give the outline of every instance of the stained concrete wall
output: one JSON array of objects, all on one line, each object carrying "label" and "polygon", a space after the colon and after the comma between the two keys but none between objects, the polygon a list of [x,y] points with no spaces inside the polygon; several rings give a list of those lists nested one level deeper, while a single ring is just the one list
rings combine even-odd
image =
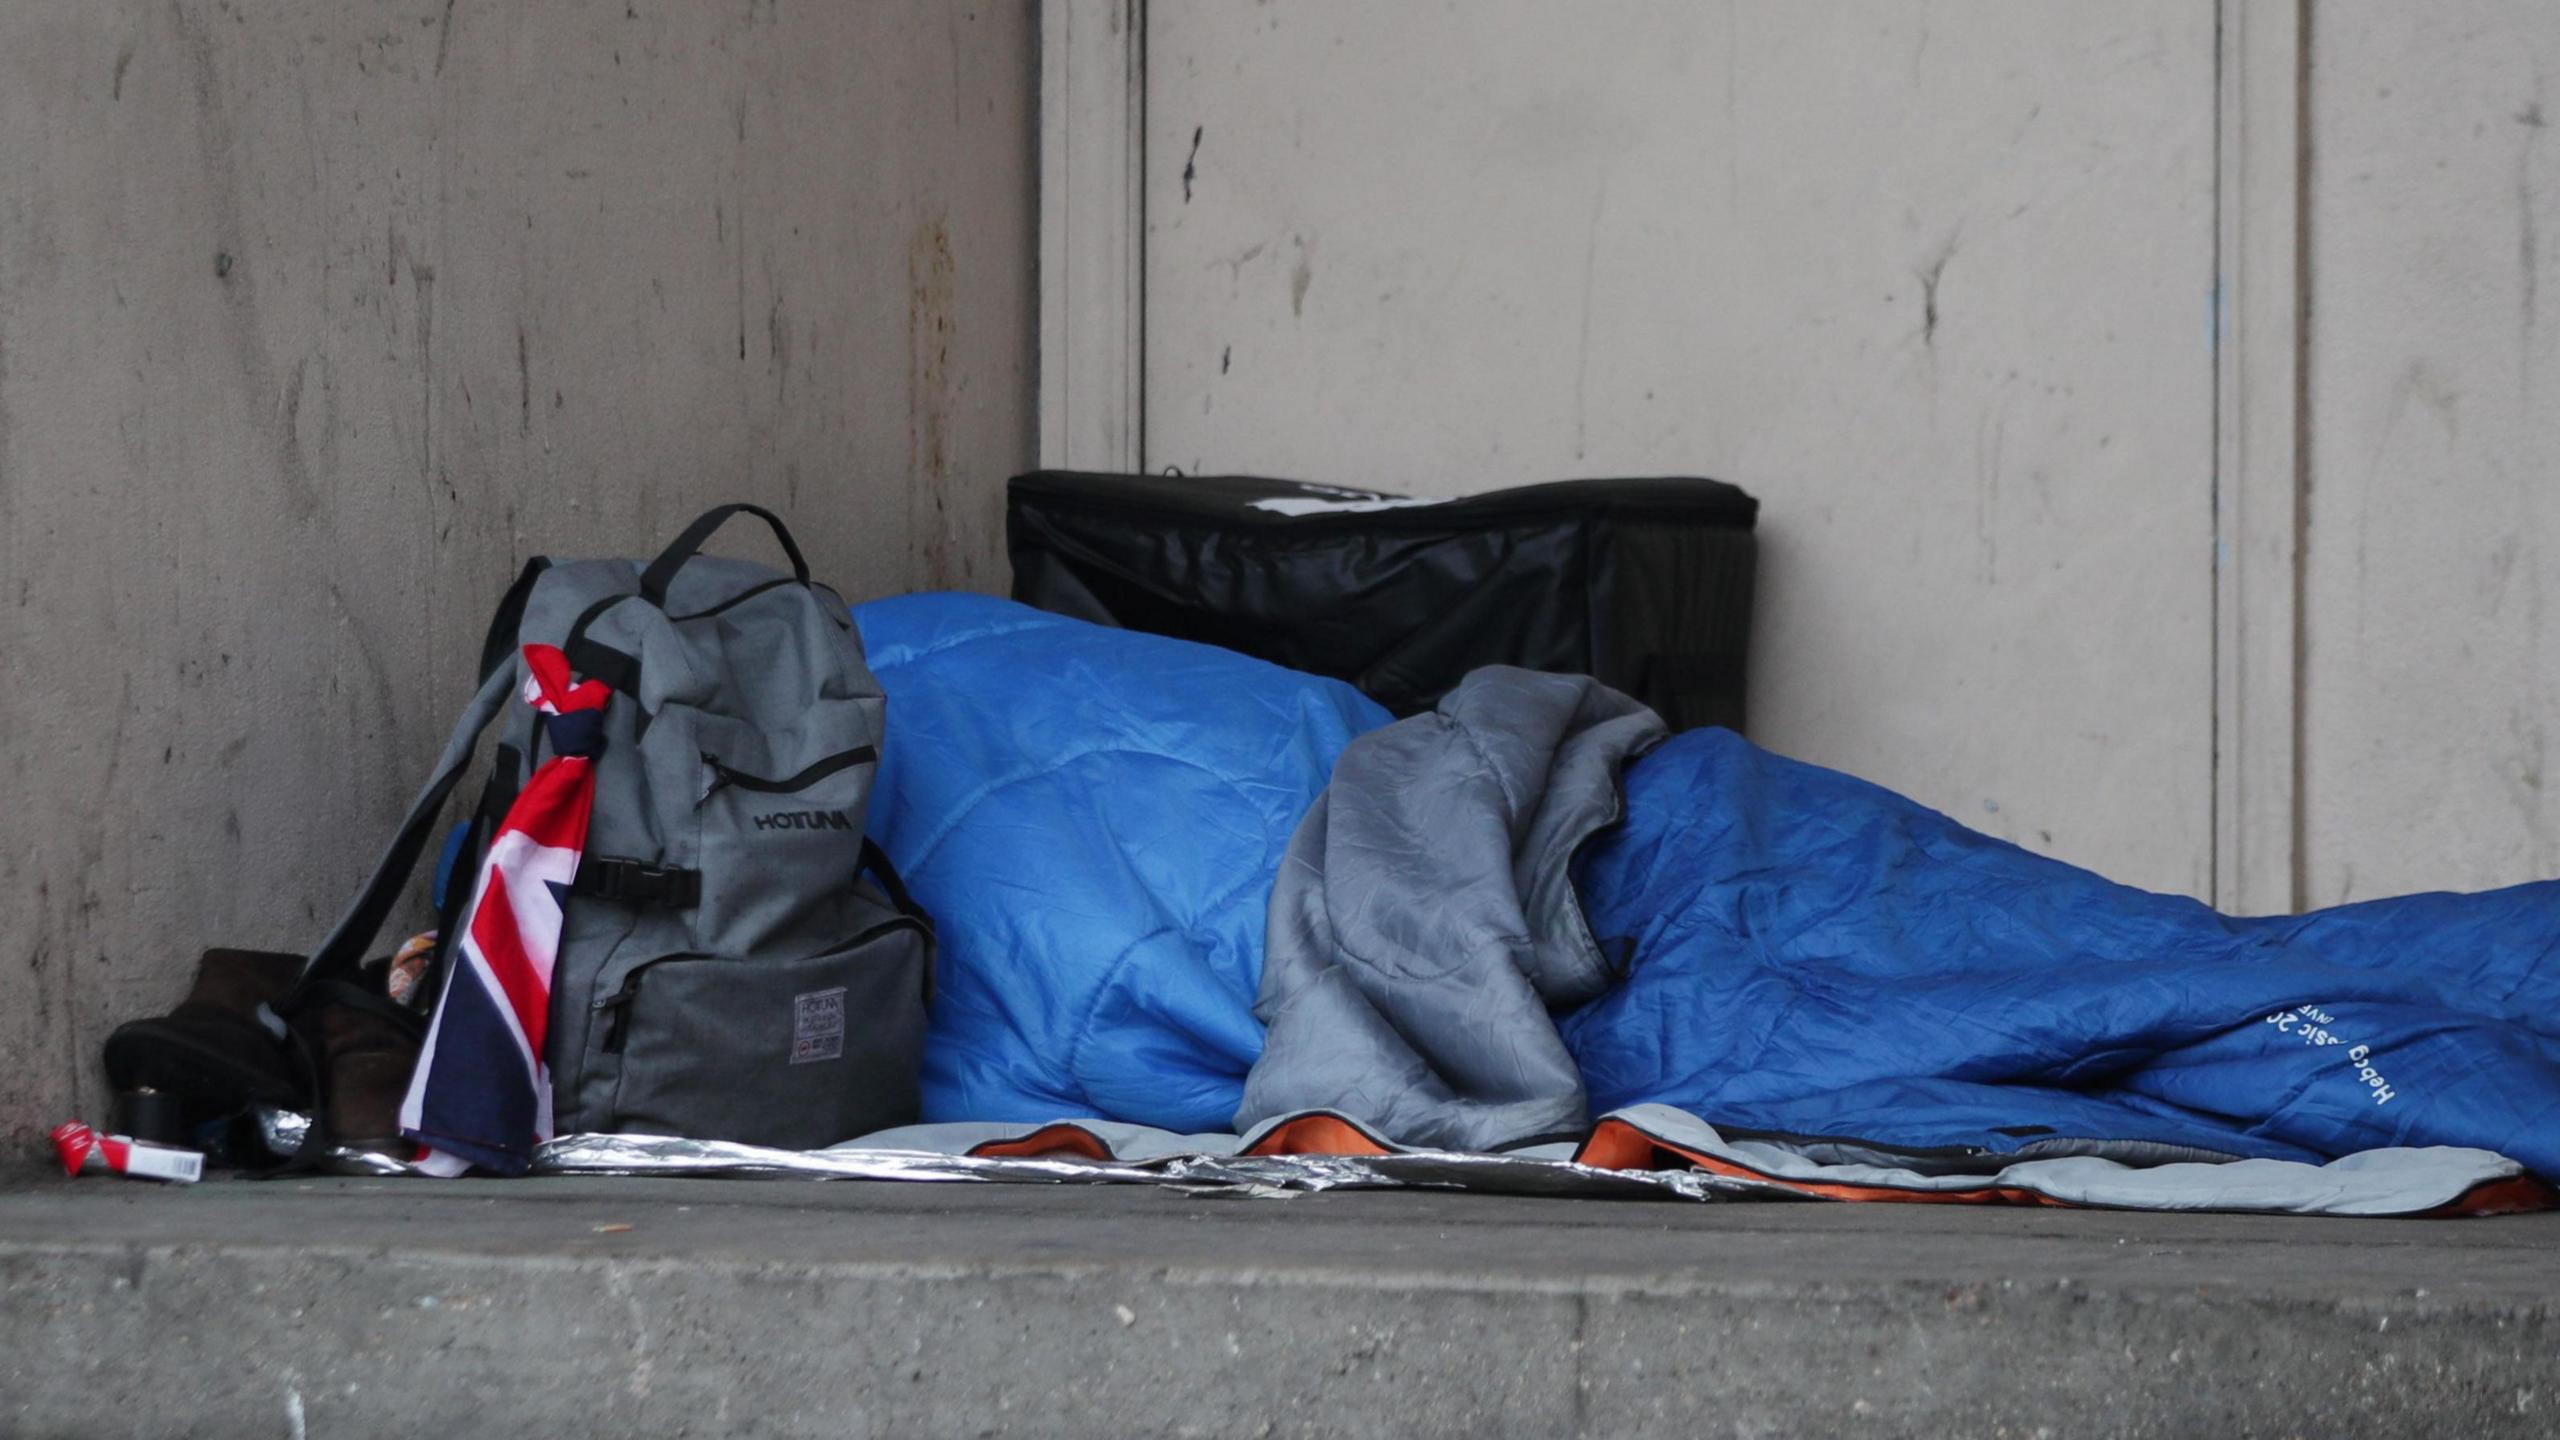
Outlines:
[{"label": "stained concrete wall", "polygon": [[1485,0],[1452,9],[1339,0],[1193,0],[1148,11],[1145,457],[1150,465],[1252,470],[1440,495],[1581,475],[1701,473],[1738,482],[1765,500],[1749,726],[1775,748],[1891,784],[1980,828],[2152,888],[2203,893],[2212,885],[2216,10],[2213,0],[1950,0],[1924,5]]},{"label": "stained concrete wall", "polygon": [[2560,8],[2535,0],[2448,0],[2423,6],[2323,0],[2310,10],[2307,395],[2303,683],[2304,877],[2309,899],[2322,904],[2434,887],[2473,888],[2560,876],[2560,482],[2560,138]]},{"label": "stained concrete wall", "polygon": [[2150,888],[2210,894],[2217,755],[2216,587],[2238,585],[2216,554],[2217,322],[2217,146],[2242,119],[2219,46],[2244,12],[2261,27],[2301,24],[2301,194],[2299,629],[2276,654],[2298,707],[2287,887],[2305,904],[2560,877],[2560,80],[2560,7],[2543,0],[2073,0],[1882,5],[1485,0],[1454,10],[1342,0],[1197,0],[1152,8],[1147,39],[1145,460],[1195,470],[1250,469],[1445,494],[1579,474],[1701,472],[1741,482],[1765,500],[1750,726],[1764,743],[1888,783],[1985,830]]},{"label": "stained concrete wall", "polygon": [[1024,4],[377,0],[29,0],[0,9],[0,845],[0,1131],[14,1143],[67,1114],[105,1115],[94,1050],[112,1022],[171,1004],[205,944],[307,947],[358,881],[461,702],[487,608],[528,553],[644,553],[712,501],[753,498],[789,514],[820,573],[857,598],[929,585],[1000,586],[1000,480],[1029,459],[1033,323],[1035,18]]}]

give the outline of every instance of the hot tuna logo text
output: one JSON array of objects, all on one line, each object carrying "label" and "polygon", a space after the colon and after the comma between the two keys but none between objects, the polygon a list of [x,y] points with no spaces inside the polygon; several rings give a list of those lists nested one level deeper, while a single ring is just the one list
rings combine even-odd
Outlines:
[{"label": "hot tuna logo text", "polygon": [[812,810],[780,812],[755,816],[752,821],[759,830],[852,830],[856,827],[845,812]]}]

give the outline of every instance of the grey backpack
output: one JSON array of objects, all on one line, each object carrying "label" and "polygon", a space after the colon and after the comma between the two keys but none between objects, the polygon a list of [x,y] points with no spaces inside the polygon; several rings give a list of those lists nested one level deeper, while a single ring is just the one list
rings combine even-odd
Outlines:
[{"label": "grey backpack", "polygon": [[[646,568],[630,560],[532,561],[501,604],[483,648],[480,688],[371,881],[312,961],[312,974],[344,972],[370,947],[490,721],[504,714],[491,774],[450,869],[442,934],[449,949],[479,854],[544,755],[542,716],[514,699],[526,683],[525,644],[558,646],[576,675],[608,684],[584,855],[564,897],[546,1044],[556,1133],[641,1132],[809,1149],[914,1120],[932,959],[931,929],[863,828],[883,735],[884,703],[843,599],[814,580],[783,522],[765,509],[732,503],[705,513]],[[696,553],[716,528],[741,512],[770,524],[792,572]]]}]

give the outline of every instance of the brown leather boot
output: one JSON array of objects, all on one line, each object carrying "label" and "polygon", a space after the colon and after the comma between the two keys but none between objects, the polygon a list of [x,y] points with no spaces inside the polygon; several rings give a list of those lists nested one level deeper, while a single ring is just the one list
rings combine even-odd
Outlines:
[{"label": "brown leather boot", "polygon": [[111,1084],[119,1091],[154,1090],[177,1101],[187,1124],[198,1123],[256,1103],[290,1106],[304,1102],[303,1089],[285,1043],[285,1027],[272,1007],[293,989],[305,964],[302,955],[232,949],[205,950],[190,992],[170,1014],[120,1025],[105,1041],[104,1060]]},{"label": "brown leather boot", "polygon": [[381,996],[368,995],[361,1001],[346,998],[326,999],[311,1008],[300,1022],[317,1056],[327,1136],[331,1144],[404,1156],[417,1147],[400,1136],[399,1110],[421,1048],[421,1027],[415,1018]]}]

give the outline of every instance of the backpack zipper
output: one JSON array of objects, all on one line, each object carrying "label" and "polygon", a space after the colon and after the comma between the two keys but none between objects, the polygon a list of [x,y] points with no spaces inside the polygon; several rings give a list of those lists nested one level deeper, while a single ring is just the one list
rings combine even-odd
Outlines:
[{"label": "backpack zipper", "polygon": [[700,759],[714,777],[698,804],[727,787],[762,793],[794,793],[848,768],[877,760],[876,747],[864,745],[821,758],[793,775],[779,779],[759,776],[731,768],[709,751],[700,752]]}]

